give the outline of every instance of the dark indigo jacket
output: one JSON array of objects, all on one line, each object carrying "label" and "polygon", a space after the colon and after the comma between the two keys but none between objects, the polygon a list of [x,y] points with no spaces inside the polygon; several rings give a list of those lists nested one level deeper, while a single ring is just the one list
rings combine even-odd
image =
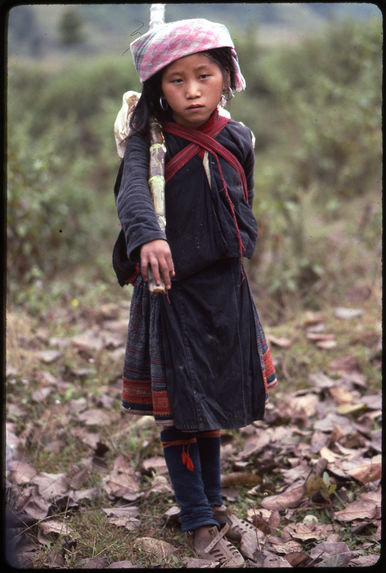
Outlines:
[{"label": "dark indigo jacket", "polygon": [[[139,250],[142,244],[157,239],[164,239],[169,242],[176,272],[175,280],[180,280],[225,257],[240,257],[240,250],[235,223],[227,200],[215,157],[209,154],[211,187],[208,182],[201,157],[197,155],[182,168],[166,185],[165,201],[166,205],[166,234],[159,229],[147,183],[149,166],[149,139],[140,135],[132,135],[127,139],[125,156],[120,168],[115,186],[116,204],[122,230],[114,249],[113,264],[119,283],[125,284],[139,262]],[[248,205],[243,197],[243,190],[237,173],[223,158],[219,158],[222,171],[234,209],[242,242],[245,248],[243,255],[251,258],[255,246],[257,235],[257,225],[252,210],[254,178],[254,156],[251,131],[241,124],[231,120],[215,138],[238,158],[245,171],[248,190]],[[166,161],[189,143],[182,138],[166,132],[165,139],[167,148]]]}]

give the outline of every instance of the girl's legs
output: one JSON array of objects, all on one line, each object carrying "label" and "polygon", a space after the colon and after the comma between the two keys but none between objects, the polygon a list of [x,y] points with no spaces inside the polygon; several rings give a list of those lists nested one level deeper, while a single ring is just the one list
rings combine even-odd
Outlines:
[{"label": "girl's legs", "polygon": [[161,432],[161,438],[165,458],[176,499],[180,508],[181,530],[187,532],[193,549],[200,557],[217,561],[221,567],[238,568],[244,566],[244,559],[237,549],[224,537],[228,529],[228,525],[219,531],[220,526],[218,521],[214,519],[212,505],[221,505],[220,463],[219,449],[220,437],[216,435],[206,436],[178,430],[174,427],[166,429]]},{"label": "girl's legs", "polygon": [[226,524],[230,527],[226,534],[227,538],[234,543],[240,542],[240,550],[243,555],[248,558],[253,559],[259,544],[259,533],[253,525],[244,520],[240,519],[224,506],[222,505],[221,486],[221,472],[220,457],[221,435],[220,429],[215,431],[201,432],[197,434],[197,440],[200,456],[202,476],[207,497],[213,509],[213,513],[214,517],[222,527]]},{"label": "girl's legs", "polygon": [[180,509],[181,527],[182,531],[194,530],[203,526],[219,525],[213,517],[212,504],[208,499],[203,480],[199,449],[196,434],[179,430],[173,427],[161,431],[161,439],[164,450],[164,454],[175,496]]},{"label": "girl's legs", "polygon": [[200,432],[197,435],[197,441],[199,452],[201,465],[201,469],[205,492],[209,502],[212,507],[222,505],[221,486],[221,463],[220,458],[221,430],[212,430],[214,431]]}]

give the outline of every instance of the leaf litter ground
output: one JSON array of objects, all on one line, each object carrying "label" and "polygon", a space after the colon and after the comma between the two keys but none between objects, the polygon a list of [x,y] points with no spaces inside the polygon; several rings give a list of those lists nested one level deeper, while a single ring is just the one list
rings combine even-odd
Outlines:
[{"label": "leaf litter ground", "polygon": [[[79,309],[78,305],[45,309],[44,318],[17,311],[7,313],[6,469],[7,557],[12,564],[23,567],[98,568],[179,568],[214,567],[211,563],[196,559],[186,547],[178,522],[178,513],[162,453],[157,430],[150,417],[130,418],[120,410],[120,377],[127,326],[129,302],[109,303]],[[248,568],[370,566],[379,560],[381,533],[381,452],[380,327],[368,309],[335,308],[325,312],[307,312],[295,322],[268,332],[281,383],[272,393],[264,420],[237,431],[223,431],[222,440],[223,493],[226,504],[256,527],[256,545],[246,564]]]}]

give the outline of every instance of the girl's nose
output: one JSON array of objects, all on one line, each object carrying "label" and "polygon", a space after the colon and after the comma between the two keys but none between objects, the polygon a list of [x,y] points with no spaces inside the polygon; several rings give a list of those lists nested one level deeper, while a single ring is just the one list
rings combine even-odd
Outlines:
[{"label": "girl's nose", "polygon": [[194,81],[192,81],[186,83],[186,91],[185,89],[186,97],[189,99],[197,97],[199,97],[200,93],[200,91],[198,83]]}]

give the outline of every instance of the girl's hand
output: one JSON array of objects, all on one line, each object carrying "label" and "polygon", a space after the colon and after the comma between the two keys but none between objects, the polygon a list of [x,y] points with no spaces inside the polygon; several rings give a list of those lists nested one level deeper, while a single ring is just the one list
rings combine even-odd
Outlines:
[{"label": "girl's hand", "polygon": [[171,278],[175,275],[173,262],[169,244],[164,240],[160,239],[158,240],[151,241],[142,245],[140,251],[141,273],[144,280],[148,282],[148,266],[150,265],[153,275],[155,283],[158,287],[161,283],[161,276],[167,290],[171,289]]}]

